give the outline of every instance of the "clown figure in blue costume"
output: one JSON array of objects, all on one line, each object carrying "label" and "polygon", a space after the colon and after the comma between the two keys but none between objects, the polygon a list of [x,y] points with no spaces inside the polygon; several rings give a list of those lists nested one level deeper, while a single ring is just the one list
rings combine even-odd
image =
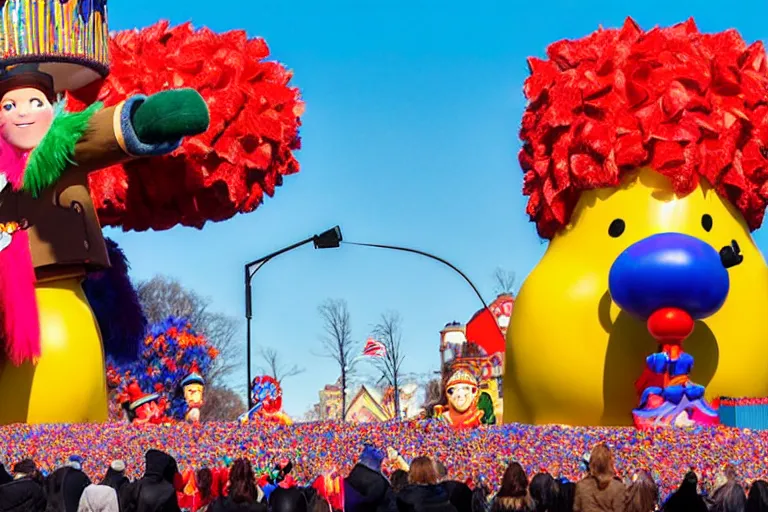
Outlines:
[{"label": "clown figure in blue costume", "polygon": [[[730,285],[728,269],[740,264],[743,259],[735,242],[719,252],[705,242],[687,235],[676,233],[660,233],[637,242],[625,250],[615,261],[610,271],[609,284],[612,300],[625,311],[645,321],[648,333],[659,345],[659,351],[647,356],[644,371],[634,385],[639,397],[639,406],[633,412],[635,425],[639,427],[662,425],[690,426],[695,425],[716,425],[719,421],[717,413],[705,400],[705,387],[691,381],[690,376],[694,366],[694,357],[683,350],[683,341],[693,333],[696,321],[709,317],[721,308],[727,297]],[[706,338],[698,337],[699,345],[705,343]]]}]

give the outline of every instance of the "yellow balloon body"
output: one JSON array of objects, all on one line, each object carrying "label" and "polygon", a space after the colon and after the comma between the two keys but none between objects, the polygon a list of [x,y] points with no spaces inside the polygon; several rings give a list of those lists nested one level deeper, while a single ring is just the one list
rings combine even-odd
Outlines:
[{"label": "yellow balloon body", "polygon": [[[583,192],[567,227],[554,237],[542,259],[525,281],[517,297],[507,336],[504,388],[504,422],[606,426],[632,425],[631,411],[639,404],[633,382],[642,374],[646,356],[658,350],[644,323],[619,310],[608,294],[608,273],[615,258],[631,244],[659,232],[679,232],[704,240],[717,250],[736,240],[743,251],[743,263],[729,270],[730,292],[720,312],[696,324],[693,333],[684,343],[684,350],[695,357],[691,380],[706,387],[706,397],[768,397],[768,365],[762,355],[768,342],[768,269],[740,213],[705,183],[687,197],[676,196],[666,178],[647,168],[627,178],[619,188]],[[625,232],[615,239],[608,235],[609,224],[618,217],[626,222]],[[708,233],[702,226],[702,215],[710,214],[714,224]]]},{"label": "yellow balloon body", "polygon": [[101,422],[107,420],[107,399],[105,362],[100,333],[95,318],[82,289],[80,278],[70,278],[40,283],[35,287],[40,316],[41,330],[41,356],[36,365],[29,363],[17,367],[7,363],[0,363],[0,424],[21,423],[41,424],[47,423]]}]

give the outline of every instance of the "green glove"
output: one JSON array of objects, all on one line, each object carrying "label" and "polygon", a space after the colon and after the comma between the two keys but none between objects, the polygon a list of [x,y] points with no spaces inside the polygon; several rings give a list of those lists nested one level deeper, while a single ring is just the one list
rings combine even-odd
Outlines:
[{"label": "green glove", "polygon": [[210,120],[209,112],[205,101],[196,90],[188,89],[174,89],[160,92],[150,96],[140,104],[131,115],[132,125],[140,141],[146,144],[154,144],[178,140],[185,136],[195,135],[205,132],[208,128]]}]

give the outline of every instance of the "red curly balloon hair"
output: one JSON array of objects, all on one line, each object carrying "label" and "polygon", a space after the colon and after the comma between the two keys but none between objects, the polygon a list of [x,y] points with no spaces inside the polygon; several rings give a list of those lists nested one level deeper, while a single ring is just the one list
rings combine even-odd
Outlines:
[{"label": "red curly balloon hair", "polygon": [[518,157],[524,173],[524,194],[529,196],[527,210],[541,237],[550,239],[567,224],[582,190],[617,186],[624,174],[646,165],[668,177],[679,196],[694,191],[702,177],[741,212],[752,231],[761,225],[768,198],[768,73],[764,47],[760,41],[748,46],[735,29],[715,34],[701,34],[692,19],[669,28],[654,28],[646,33],[629,17],[621,29],[600,30],[580,40],[555,42],[547,50],[548,60],[529,58],[531,74],[523,88],[529,103],[523,117],[520,135],[524,145]]},{"label": "red curly balloon hair", "polygon": [[143,29],[118,32],[110,38],[111,72],[105,80],[68,95],[68,109],[78,111],[97,100],[110,107],[135,94],[151,94],[173,87],[192,87],[203,96],[210,110],[211,124],[206,134],[185,138],[180,149],[170,155],[134,160],[89,175],[91,193],[102,226],[120,226],[125,231],[161,230],[180,225],[202,228],[207,221],[224,221],[237,214],[252,212],[283,183],[283,177],[299,172],[299,164],[292,152],[300,148],[299,128],[304,106],[298,89],[291,85],[292,73],[280,63],[268,60],[269,48],[262,38],[248,38],[244,30],[217,34],[205,28],[195,29],[188,23],[174,27],[165,21]]}]

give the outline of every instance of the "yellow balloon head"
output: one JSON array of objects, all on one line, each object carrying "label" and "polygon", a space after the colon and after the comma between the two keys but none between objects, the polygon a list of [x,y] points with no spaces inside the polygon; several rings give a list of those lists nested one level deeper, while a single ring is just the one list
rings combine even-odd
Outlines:
[{"label": "yellow balloon head", "polygon": [[[618,426],[632,424],[632,410],[639,401],[633,384],[643,371],[645,357],[658,350],[644,323],[619,310],[608,293],[609,270],[616,257],[630,245],[655,233],[678,232],[699,238],[718,250],[736,240],[742,250],[743,263],[730,269],[730,293],[721,311],[703,321],[697,321],[693,334],[685,341],[685,350],[696,358],[691,380],[706,387],[708,399],[720,396],[749,397],[768,396],[768,366],[759,355],[768,337],[768,323],[763,320],[768,308],[768,270],[741,214],[704,182],[691,194],[678,198],[666,178],[647,168],[627,177],[619,188],[583,191],[567,226],[553,238],[543,258],[527,278],[518,295],[507,336],[506,363],[504,385],[504,422]],[[618,237],[608,233],[615,219],[622,219],[624,228]]]}]

